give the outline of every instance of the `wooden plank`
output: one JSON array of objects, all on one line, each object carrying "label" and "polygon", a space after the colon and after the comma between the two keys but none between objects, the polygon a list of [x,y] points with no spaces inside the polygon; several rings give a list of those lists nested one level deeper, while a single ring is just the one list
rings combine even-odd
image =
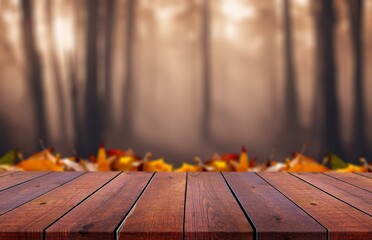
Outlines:
[{"label": "wooden plank", "polygon": [[186,173],[175,173],[171,172],[167,173],[163,172],[164,173],[156,173],[149,185],[123,223],[119,235],[119,239],[183,239],[184,202],[186,181]]},{"label": "wooden plank", "polygon": [[358,187],[366,190],[372,192],[372,179],[370,179],[360,175],[352,173],[343,173],[333,172],[329,172],[324,174],[348,183]]},{"label": "wooden plank", "polygon": [[10,174],[0,178],[0,191],[13,186],[30,180],[41,176],[47,174],[48,174],[48,172],[28,171],[17,171]]},{"label": "wooden plank", "polygon": [[364,172],[360,173],[355,173],[357,174],[365,177],[372,178],[372,172]]},{"label": "wooden plank", "polygon": [[223,174],[245,211],[252,221],[256,229],[258,239],[327,239],[327,230],[300,208],[270,185],[255,173],[233,173],[223,173]]},{"label": "wooden plank", "polygon": [[372,218],[366,214],[341,201],[297,178],[287,173],[259,173],[262,177],[277,189],[293,201],[304,210],[317,220],[321,224],[328,229],[331,239],[372,239]]},{"label": "wooden plank", "polygon": [[81,175],[83,172],[52,172],[50,173],[15,186],[4,190],[0,192],[0,203],[1,201],[0,210],[0,215],[1,215],[29,201],[57,187]]},{"label": "wooden plank", "polygon": [[372,193],[341,181],[327,176],[321,173],[296,173],[295,175],[300,178],[313,185],[341,200],[370,215],[372,214]]},{"label": "wooden plank", "polygon": [[46,239],[113,239],[116,235],[115,229],[121,222],[128,213],[151,178],[152,173],[146,173],[142,172],[134,173],[127,172],[121,174],[95,193],[47,229],[46,230]]},{"label": "wooden plank", "polygon": [[88,172],[79,177],[33,200],[1,216],[0,217],[0,239],[43,239],[43,230],[45,229],[59,218],[101,187],[118,174],[117,172]]},{"label": "wooden plank", "polygon": [[0,179],[2,177],[13,173],[17,171],[0,171]]},{"label": "wooden plank", "polygon": [[253,239],[253,230],[249,222],[220,173],[209,173],[188,173],[185,218],[185,239]]}]

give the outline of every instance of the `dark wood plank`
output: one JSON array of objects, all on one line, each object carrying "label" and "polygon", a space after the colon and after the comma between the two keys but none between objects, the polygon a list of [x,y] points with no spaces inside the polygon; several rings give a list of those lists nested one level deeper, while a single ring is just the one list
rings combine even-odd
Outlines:
[{"label": "dark wood plank", "polygon": [[336,179],[332,178],[321,173],[297,173],[293,174],[300,178],[313,185],[341,200],[370,215],[372,214],[372,193],[349,184]]},{"label": "dark wood plank", "polygon": [[372,178],[372,172],[364,172],[360,173],[354,173],[365,177]]},{"label": "dark wood plank", "polygon": [[305,212],[255,173],[232,173],[223,173],[228,183],[238,199],[245,211],[252,221],[257,230],[258,239],[327,239],[327,230]]},{"label": "dark wood plank", "polygon": [[324,174],[348,183],[358,187],[366,190],[372,192],[372,179],[356,174],[352,173],[343,173],[333,172],[329,172]]},{"label": "dark wood plank", "polygon": [[186,181],[186,173],[171,173],[160,172],[155,174],[149,185],[123,223],[119,235],[119,239],[183,239],[184,202]]},{"label": "dark wood plank", "polygon": [[221,174],[216,172],[212,173],[188,173],[185,218],[185,239],[253,239],[253,230],[248,220],[226,183]]},{"label": "dark wood plank", "polygon": [[25,204],[1,216],[0,217],[0,239],[43,239],[43,230],[78,204],[87,197],[105,184],[114,177],[120,173],[116,172],[88,172],[61,186]]},{"label": "dark wood plank", "polygon": [[314,187],[302,180],[287,173],[259,173],[262,177],[277,189],[284,194],[328,229],[331,239],[372,239],[372,218],[366,214]]},{"label": "dark wood plank", "polygon": [[48,174],[48,172],[28,171],[17,171],[10,174],[0,178],[0,191],[13,186],[30,180],[41,176],[47,174]]},{"label": "dark wood plank", "polygon": [[42,176],[12,187],[0,192],[0,215],[1,215],[41,195],[81,175],[83,172],[52,172]]},{"label": "dark wood plank", "polygon": [[113,239],[116,234],[115,230],[127,214],[151,178],[152,173],[146,173],[142,172],[134,173],[126,172],[128,173],[122,173],[71,211],[46,230],[46,239]]}]

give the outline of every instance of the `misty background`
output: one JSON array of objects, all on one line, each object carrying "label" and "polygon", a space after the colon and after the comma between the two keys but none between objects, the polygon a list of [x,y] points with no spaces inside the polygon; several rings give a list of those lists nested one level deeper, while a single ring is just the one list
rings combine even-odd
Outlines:
[{"label": "misty background", "polygon": [[17,146],[27,155],[40,149],[39,139],[64,155],[71,155],[75,150],[84,157],[96,152],[100,142],[111,148],[133,148],[140,156],[149,151],[177,165],[184,161],[190,162],[195,155],[206,158],[215,152],[239,152],[242,145],[247,147],[249,155],[263,161],[270,157],[281,161],[295,150],[300,151],[304,143],[308,145],[306,153],[319,159],[330,150],[351,162],[357,162],[362,155],[372,162],[372,94],[372,44],[372,0],[116,0],[0,0],[0,154]]}]

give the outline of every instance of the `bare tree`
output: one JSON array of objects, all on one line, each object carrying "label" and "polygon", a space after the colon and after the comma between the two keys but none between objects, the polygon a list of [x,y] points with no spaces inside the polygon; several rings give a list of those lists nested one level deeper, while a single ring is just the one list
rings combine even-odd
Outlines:
[{"label": "bare tree", "polygon": [[106,28],[105,37],[105,76],[106,86],[105,91],[106,89],[105,96],[105,124],[109,124],[112,117],[111,110],[112,112],[112,100],[111,102],[112,94],[112,73],[111,75],[112,69],[111,65],[112,63],[112,52],[113,36],[113,32],[115,21],[114,21],[116,1],[114,0],[106,0],[106,9],[105,30]]},{"label": "bare tree", "polygon": [[[23,36],[23,41],[25,57],[25,61],[27,65],[27,80],[29,87],[31,91],[30,93],[34,102],[34,109],[35,123],[37,127],[37,137],[43,140],[46,145],[49,145],[45,115],[44,98],[44,94],[42,80],[42,74],[40,58],[36,47],[33,11],[32,7],[31,0],[22,0],[21,5],[23,16],[22,28]],[[38,144],[37,141],[35,141],[35,144]]]},{"label": "bare tree", "polygon": [[86,0],[87,18],[86,51],[86,77],[85,100],[85,139],[88,151],[91,152],[96,150],[99,145],[100,141],[102,141],[101,136],[101,130],[102,114],[101,103],[99,98],[98,87],[98,62],[97,58],[98,18],[98,0]]},{"label": "bare tree", "polygon": [[58,61],[57,50],[53,33],[54,26],[53,25],[54,20],[53,17],[53,5],[54,1],[46,1],[46,23],[48,27],[47,35],[48,37],[51,61],[51,66],[53,73],[53,79],[56,85],[55,90],[56,96],[58,103],[59,111],[58,113],[60,124],[61,141],[67,141],[67,126],[66,128],[67,117],[65,100],[63,94],[63,87],[62,83],[61,72]]},{"label": "bare tree", "polygon": [[211,88],[212,90],[211,74],[211,70],[210,61],[211,63],[210,54],[211,56],[210,47],[210,25],[211,27],[210,18],[210,11],[209,0],[204,0],[202,4],[202,12],[201,35],[201,52],[203,71],[202,79],[203,83],[203,91],[201,123],[202,140],[208,142],[210,139],[210,127],[211,121],[212,103],[211,99],[212,97]]},{"label": "bare tree", "polygon": [[136,0],[128,0],[127,3],[126,21],[127,19],[126,28],[125,65],[125,69],[126,71],[125,75],[124,94],[123,98],[124,104],[124,119],[123,128],[125,139],[125,144],[128,144],[128,142],[131,138],[133,133],[133,93],[134,89],[133,70],[133,58],[134,54],[133,54],[135,27],[135,8]]},{"label": "bare tree", "polygon": [[291,0],[284,0],[283,3],[284,33],[285,61],[285,70],[286,74],[285,87],[285,109],[286,107],[285,116],[285,129],[289,129],[296,130],[299,126],[298,113],[299,115],[298,106],[298,102],[296,90],[296,79],[294,59],[293,49],[294,49],[292,29],[291,10]]},{"label": "bare tree", "polygon": [[322,121],[324,118],[323,116],[324,112],[324,108],[323,104],[325,100],[322,98],[325,97],[321,94],[322,84],[322,75],[323,69],[322,62],[318,59],[323,54],[319,44],[322,42],[320,30],[322,27],[322,21],[320,17],[321,9],[320,11],[321,5],[319,0],[314,0],[316,1],[311,1],[311,9],[315,23],[315,42],[319,45],[315,49],[314,54],[315,61],[314,68],[315,75],[314,80],[313,105],[312,114],[313,121],[312,130],[313,134],[319,139],[323,139],[322,130]]},{"label": "bare tree", "polygon": [[348,5],[349,15],[351,23],[351,37],[354,49],[354,115],[353,150],[357,156],[364,156],[366,153],[366,147],[365,124],[365,109],[363,87],[363,68],[364,70],[363,49],[363,0],[351,0],[347,1]]},{"label": "bare tree", "polygon": [[335,22],[335,13],[333,7],[333,0],[326,1],[318,0],[317,3],[318,5],[316,9],[318,18],[317,21],[316,28],[318,51],[318,58],[317,60],[320,72],[319,75],[319,88],[320,94],[324,103],[322,107],[323,108],[324,128],[324,144],[328,151],[334,152],[340,155],[343,155],[343,151],[341,144],[339,130],[340,126],[339,121],[339,108],[336,93],[336,74],[334,54],[334,40],[333,33]]}]

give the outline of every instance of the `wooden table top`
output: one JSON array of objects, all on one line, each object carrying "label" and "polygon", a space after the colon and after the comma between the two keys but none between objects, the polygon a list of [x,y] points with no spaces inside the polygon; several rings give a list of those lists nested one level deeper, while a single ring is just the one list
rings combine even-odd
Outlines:
[{"label": "wooden table top", "polygon": [[235,239],[372,239],[372,173],[359,174],[353,173],[219,173],[204,172],[196,173],[96,172],[0,172],[0,239]]}]

